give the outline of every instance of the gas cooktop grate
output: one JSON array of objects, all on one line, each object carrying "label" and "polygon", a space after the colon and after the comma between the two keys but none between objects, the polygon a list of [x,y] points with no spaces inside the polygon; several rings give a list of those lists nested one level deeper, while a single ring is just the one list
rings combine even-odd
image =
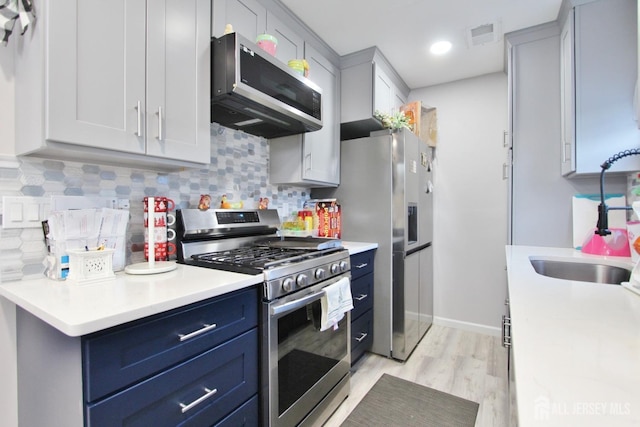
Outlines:
[{"label": "gas cooktop grate", "polygon": [[189,263],[204,267],[214,268],[244,273],[254,274],[258,274],[266,269],[278,266],[297,262],[307,258],[311,258],[322,255],[322,251],[313,250],[291,249],[260,247],[250,247],[193,255]]}]

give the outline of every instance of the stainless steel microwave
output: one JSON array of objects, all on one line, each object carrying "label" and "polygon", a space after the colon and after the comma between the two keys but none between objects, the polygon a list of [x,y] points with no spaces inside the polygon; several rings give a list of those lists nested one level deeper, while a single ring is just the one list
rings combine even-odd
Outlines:
[{"label": "stainless steel microwave", "polygon": [[237,33],[231,33],[218,38],[212,38],[211,85],[211,121],[258,136],[273,138],[303,133],[317,130],[322,127],[322,90],[310,80],[298,74],[288,66]]}]

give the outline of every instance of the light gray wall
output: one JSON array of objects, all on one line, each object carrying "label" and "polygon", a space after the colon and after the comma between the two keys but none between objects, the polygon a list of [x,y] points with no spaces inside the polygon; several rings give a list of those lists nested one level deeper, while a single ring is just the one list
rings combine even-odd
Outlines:
[{"label": "light gray wall", "polygon": [[498,335],[506,289],[505,259],[504,248],[507,241],[507,181],[503,180],[502,167],[507,155],[503,142],[503,134],[507,127],[507,76],[501,72],[446,84],[414,90],[410,93],[410,101],[418,100],[437,109],[438,127],[439,131],[434,172],[435,189],[434,196],[434,274],[435,322]]}]

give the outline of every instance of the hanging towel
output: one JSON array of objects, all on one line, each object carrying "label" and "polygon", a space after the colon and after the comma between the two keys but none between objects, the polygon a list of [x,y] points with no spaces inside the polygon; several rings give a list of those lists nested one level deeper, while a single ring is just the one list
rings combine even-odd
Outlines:
[{"label": "hanging towel", "polygon": [[21,28],[21,34],[23,35],[35,19],[35,14],[32,3],[32,0],[0,0],[0,41],[5,45],[6,45],[13,31],[16,21],[19,21]]},{"label": "hanging towel", "polygon": [[323,288],[324,294],[321,299],[322,314],[321,319],[320,332],[336,326],[340,320],[344,317],[344,314],[353,308],[353,302],[350,287],[350,279],[346,277],[329,286]]}]

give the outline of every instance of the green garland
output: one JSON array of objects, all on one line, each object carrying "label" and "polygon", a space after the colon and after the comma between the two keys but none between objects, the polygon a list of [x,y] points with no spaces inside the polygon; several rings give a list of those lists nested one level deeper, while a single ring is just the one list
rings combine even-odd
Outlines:
[{"label": "green garland", "polygon": [[384,128],[393,129],[403,129],[401,128],[411,129],[410,126],[409,119],[403,111],[398,111],[390,114],[384,113],[379,112],[381,111],[375,110],[374,117],[382,122]]}]

